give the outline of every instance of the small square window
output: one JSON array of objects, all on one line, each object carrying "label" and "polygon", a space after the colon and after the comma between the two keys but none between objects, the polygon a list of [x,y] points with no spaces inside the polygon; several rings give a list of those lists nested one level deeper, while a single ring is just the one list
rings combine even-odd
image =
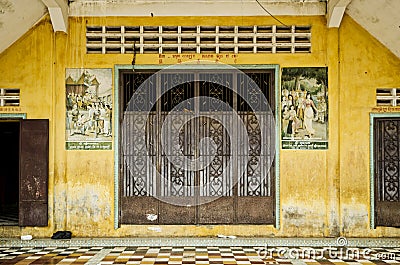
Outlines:
[{"label": "small square window", "polygon": [[15,88],[8,89],[4,88],[0,88],[0,106],[19,106],[20,104],[20,89],[13,89]]}]

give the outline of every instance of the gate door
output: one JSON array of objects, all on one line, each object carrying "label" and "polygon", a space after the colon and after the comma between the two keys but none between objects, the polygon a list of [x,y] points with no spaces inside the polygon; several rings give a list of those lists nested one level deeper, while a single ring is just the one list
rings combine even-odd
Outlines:
[{"label": "gate door", "polygon": [[[275,138],[268,126],[272,126],[274,117],[267,104],[274,105],[273,71],[253,72],[247,75],[220,71],[207,71],[183,72],[175,73],[163,73],[155,75],[143,72],[121,72],[121,100],[126,103],[121,111],[123,118],[122,123],[120,195],[121,199],[120,222],[126,224],[143,224],[147,223],[170,224],[236,224],[241,223],[270,224],[274,223],[274,166]],[[247,139],[248,144],[243,144],[243,139]]]},{"label": "gate door", "polygon": [[400,227],[400,192],[399,188],[400,180],[400,118],[374,118],[374,159],[375,191],[375,225],[380,226],[389,226]]}]

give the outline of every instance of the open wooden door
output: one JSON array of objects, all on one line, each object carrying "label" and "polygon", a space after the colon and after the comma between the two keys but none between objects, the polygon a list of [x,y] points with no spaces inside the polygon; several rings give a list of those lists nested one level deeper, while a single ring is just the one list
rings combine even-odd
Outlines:
[{"label": "open wooden door", "polygon": [[48,169],[49,135],[49,124],[48,120],[20,120],[20,176],[19,183],[20,187],[19,202],[19,226],[48,226]]}]

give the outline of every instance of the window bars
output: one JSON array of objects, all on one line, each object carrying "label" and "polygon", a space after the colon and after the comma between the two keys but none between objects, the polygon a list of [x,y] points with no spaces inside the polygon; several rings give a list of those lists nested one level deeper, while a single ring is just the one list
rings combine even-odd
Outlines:
[{"label": "window bars", "polygon": [[141,54],[162,54],[171,53],[175,54],[190,53],[292,53],[311,53],[311,26],[281,26],[274,25],[270,26],[86,26],[86,46],[88,54],[123,54],[134,53],[134,49]]},{"label": "window bars", "polygon": [[7,106],[19,106],[20,104],[20,89],[10,89],[0,88],[0,107]]},{"label": "window bars", "polygon": [[379,88],[377,89],[376,90],[376,100],[377,106],[392,106],[394,107],[399,105],[400,95],[400,88]]}]

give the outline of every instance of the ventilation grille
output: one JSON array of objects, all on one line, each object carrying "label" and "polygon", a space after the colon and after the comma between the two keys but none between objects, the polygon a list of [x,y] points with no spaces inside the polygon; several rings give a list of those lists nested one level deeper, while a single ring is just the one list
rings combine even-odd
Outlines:
[{"label": "ventilation grille", "polygon": [[378,88],[376,91],[376,96],[377,106],[398,106],[400,102],[399,103],[400,97],[400,88]]},{"label": "ventilation grille", "polygon": [[161,54],[172,53],[176,54],[187,53],[304,53],[311,53],[311,26],[273,26],[117,26],[87,26],[86,39],[87,54],[118,54],[133,53],[135,48],[136,53],[145,54]]},{"label": "ventilation grille", "polygon": [[0,107],[5,106],[19,106],[20,104],[20,89],[8,89],[0,88]]}]

